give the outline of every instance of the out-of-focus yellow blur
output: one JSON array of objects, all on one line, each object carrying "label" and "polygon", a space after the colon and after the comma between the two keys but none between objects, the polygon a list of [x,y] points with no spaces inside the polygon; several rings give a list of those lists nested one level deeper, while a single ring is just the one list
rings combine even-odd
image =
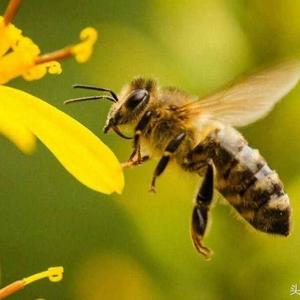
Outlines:
[{"label": "out-of-focus yellow blur", "polygon": [[[41,144],[33,156],[23,156],[4,138],[0,137],[0,248],[1,286],[51,265],[63,265],[65,269],[64,281],[56,285],[40,282],[21,291],[14,299],[34,299],[38,298],[67,300],[120,299],[201,299],[205,300],[226,299],[289,299],[292,285],[300,284],[300,205],[298,199],[300,195],[300,86],[298,86],[263,120],[242,130],[250,145],[259,149],[270,165],[280,174],[292,202],[294,230],[289,238],[280,238],[256,232],[237,218],[230,207],[216,194],[216,204],[212,212],[213,221],[205,243],[215,251],[212,261],[207,262],[194,251],[189,234],[192,201],[200,179],[184,173],[171,165],[158,181],[156,195],[147,192],[156,160],[126,172],[126,185],[123,195],[111,197],[94,192],[82,186],[66,173]],[[80,104],[64,108],[63,100],[86,94],[71,89],[72,83],[86,83],[118,90],[135,75],[157,78],[161,85],[174,85],[196,95],[204,95],[223,85],[241,73],[288,56],[300,55],[300,4],[296,1],[241,1],[208,0],[204,1],[140,1],[134,0],[46,1],[28,0],[23,3],[14,23],[39,44],[44,52],[73,41],[81,28],[90,25],[99,31],[100,37],[93,56],[87,64],[78,66],[72,61],[65,62],[63,74],[58,77],[49,76],[41,81],[30,83],[19,79],[10,82],[10,86],[25,90],[44,99],[75,117],[103,139],[114,151],[121,161],[129,157],[131,144],[114,135],[104,136],[101,130],[110,104],[104,102]],[[7,1],[0,1],[0,11],[4,10]]]}]

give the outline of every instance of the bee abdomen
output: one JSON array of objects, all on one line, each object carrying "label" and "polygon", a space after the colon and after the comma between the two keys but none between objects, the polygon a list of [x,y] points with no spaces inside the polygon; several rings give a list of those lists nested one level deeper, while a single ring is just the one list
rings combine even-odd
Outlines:
[{"label": "bee abdomen", "polygon": [[247,208],[246,204],[244,208],[240,207],[242,216],[247,210],[252,209],[255,213],[248,220],[254,227],[262,231],[277,234],[288,235],[290,230],[290,214],[291,212],[288,195],[284,192],[282,184],[276,172],[272,171],[271,173],[262,178],[258,178],[256,182],[250,187],[248,189],[242,198],[243,203],[254,203],[253,207]]},{"label": "bee abdomen", "polygon": [[283,185],[279,178],[277,173],[269,168],[264,159],[257,150],[249,147],[242,135],[232,128],[225,128],[219,132],[219,142],[215,152],[214,162],[218,172],[217,185],[218,189],[223,195],[247,221],[257,229],[266,232],[284,235],[288,235],[290,228],[290,217],[291,211],[287,194],[283,191]]}]

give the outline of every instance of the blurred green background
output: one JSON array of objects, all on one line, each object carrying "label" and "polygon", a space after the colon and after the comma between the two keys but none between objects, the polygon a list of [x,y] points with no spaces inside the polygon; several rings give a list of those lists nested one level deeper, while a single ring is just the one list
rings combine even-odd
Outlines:
[{"label": "blurred green background", "polygon": [[[291,284],[300,284],[300,156],[300,121],[300,86],[297,86],[274,110],[267,118],[241,130],[251,145],[259,149],[271,165],[280,175],[292,200],[294,228],[290,238],[278,238],[251,230],[247,224],[238,220],[230,207],[222,204],[217,193],[215,207],[212,212],[213,224],[205,241],[215,252],[212,261],[206,262],[193,249],[189,234],[189,225],[193,199],[200,179],[183,173],[172,165],[157,182],[158,193],[154,195],[147,192],[156,161],[151,161],[143,166],[126,171],[126,186],[123,194],[108,196],[96,193],[82,186],[67,173],[43,145],[39,143],[36,154],[24,157],[7,139],[0,137],[0,247],[1,285],[43,270],[49,266],[61,265],[65,266],[65,277],[61,283],[53,284],[44,280],[28,287],[10,299],[28,299],[92,300],[101,299],[202,299],[206,300],[225,299],[289,299]],[[102,130],[110,103],[90,103],[65,107],[62,100],[86,94],[71,89],[72,83],[83,83],[112,88],[117,91],[134,76],[142,75],[159,79],[161,85],[174,85],[193,94],[203,95],[221,86],[243,72],[284,57],[300,54],[300,2],[292,0],[229,0],[183,1],[133,0],[49,1],[25,0],[14,23],[36,42],[44,53],[77,41],[79,30],[88,25],[96,27],[100,35],[94,54],[87,64],[78,65],[72,59],[63,63],[63,74],[59,76],[48,75],[42,81],[26,82],[21,79],[11,81],[8,85],[24,90],[42,98],[81,121],[112,148],[121,161],[125,161],[130,153],[131,144],[114,135],[104,136]],[[4,12],[7,1],[0,2],[0,11]]]}]

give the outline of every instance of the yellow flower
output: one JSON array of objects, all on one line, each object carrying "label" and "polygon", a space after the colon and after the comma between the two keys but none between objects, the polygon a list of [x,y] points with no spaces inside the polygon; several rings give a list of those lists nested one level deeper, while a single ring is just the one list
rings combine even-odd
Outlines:
[{"label": "yellow flower", "polygon": [[82,183],[94,190],[108,194],[115,191],[121,194],[124,184],[124,180],[121,166],[112,151],[84,126],[64,113],[43,101],[27,93],[3,85],[12,79],[21,76],[27,80],[41,79],[46,73],[57,74],[61,73],[61,67],[58,61],[73,56],[80,63],[85,62],[91,55],[93,46],[97,38],[97,31],[90,27],[83,30],[80,35],[82,41],[78,44],[67,47],[49,54],[40,55],[39,47],[28,38],[22,35],[22,31],[15,27],[11,22],[22,0],[11,0],[3,17],[0,17],[0,132],[14,143],[22,152],[29,154],[34,150],[36,137],[43,142],[69,172]]}]

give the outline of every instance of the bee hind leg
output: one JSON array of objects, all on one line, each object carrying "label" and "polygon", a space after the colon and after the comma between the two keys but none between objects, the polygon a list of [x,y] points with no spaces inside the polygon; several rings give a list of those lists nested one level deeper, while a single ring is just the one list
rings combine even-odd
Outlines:
[{"label": "bee hind leg", "polygon": [[160,160],[154,172],[149,191],[151,192],[155,192],[156,190],[155,188],[156,178],[161,175],[167,166],[169,162],[171,157],[180,145],[184,139],[186,135],[187,134],[183,132],[179,134],[176,137],[170,141],[165,150],[163,156]]},{"label": "bee hind leg", "polygon": [[208,215],[210,207],[213,197],[214,179],[213,168],[212,163],[208,163],[202,184],[201,185],[196,198],[196,202],[193,211],[192,215],[191,228],[191,236],[195,247],[198,252],[203,255],[206,259],[210,259],[213,253],[210,249],[203,245],[202,241],[207,227],[208,219]]}]

